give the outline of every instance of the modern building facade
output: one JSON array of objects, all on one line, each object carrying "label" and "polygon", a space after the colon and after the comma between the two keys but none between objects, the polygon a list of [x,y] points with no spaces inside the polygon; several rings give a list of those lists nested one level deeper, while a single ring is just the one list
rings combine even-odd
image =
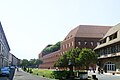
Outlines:
[{"label": "modern building facade", "polygon": [[116,71],[120,69],[120,24],[117,24],[117,25],[111,28],[101,40],[100,39],[101,44],[95,48],[95,50],[99,55],[98,59],[99,61],[98,66],[99,64],[100,68],[104,69],[106,71],[113,72],[111,71]]},{"label": "modern building facade", "polygon": [[[53,66],[56,61],[57,61],[60,56],[64,54],[64,52],[69,51],[70,49],[78,47],[79,48],[88,48],[93,49],[99,44],[99,40],[104,36],[111,27],[112,26],[103,26],[87,25],[81,25],[77,26],[77,27],[70,31],[63,41],[61,42],[60,46],[60,50],[49,54],[44,56],[38,57],[43,60],[43,64],[40,65],[40,68],[54,68],[54,66]],[[42,55],[42,53],[41,53],[38,55]]]},{"label": "modern building facade", "polygon": [[10,48],[7,40],[3,29],[1,23],[0,24],[0,67],[8,66],[9,64],[9,54]]}]

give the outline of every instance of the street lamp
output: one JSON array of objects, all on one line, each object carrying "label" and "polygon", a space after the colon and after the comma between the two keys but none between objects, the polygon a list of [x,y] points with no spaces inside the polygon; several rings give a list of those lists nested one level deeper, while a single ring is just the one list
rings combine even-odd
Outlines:
[{"label": "street lamp", "polygon": [[72,80],[74,78],[73,71],[73,67],[71,59],[70,61],[69,59],[68,64],[70,71],[70,79]]}]

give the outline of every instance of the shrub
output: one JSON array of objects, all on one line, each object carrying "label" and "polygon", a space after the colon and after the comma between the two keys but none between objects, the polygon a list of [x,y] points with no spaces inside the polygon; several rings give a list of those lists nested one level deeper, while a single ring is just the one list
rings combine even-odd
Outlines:
[{"label": "shrub", "polygon": [[54,75],[54,78],[57,79],[67,78],[68,79],[70,75],[70,72],[68,71],[53,71],[52,75]]}]

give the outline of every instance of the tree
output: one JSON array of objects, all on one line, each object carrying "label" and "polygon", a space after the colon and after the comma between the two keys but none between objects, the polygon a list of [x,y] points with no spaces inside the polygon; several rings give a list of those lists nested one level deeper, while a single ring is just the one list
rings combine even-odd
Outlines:
[{"label": "tree", "polygon": [[38,59],[31,59],[28,61],[27,59],[23,59],[22,61],[21,59],[21,66],[24,67],[38,67],[38,65],[42,63],[42,61]]},{"label": "tree", "polygon": [[91,64],[96,64],[97,60],[97,55],[93,50],[85,48],[83,48],[80,53],[78,58],[76,59],[79,65],[82,64],[80,65],[86,69],[88,69]]},{"label": "tree", "polygon": [[22,60],[20,65],[24,67],[27,67],[29,65],[29,61],[26,59],[24,59]]},{"label": "tree", "polygon": [[36,59],[35,64],[37,68],[40,64],[44,63],[40,60],[40,59]]},{"label": "tree", "polygon": [[[80,49],[79,48],[76,48],[72,49],[64,53],[63,56],[61,56],[55,64],[55,66],[60,67],[69,67],[69,63],[71,63],[70,65],[73,67],[73,66],[77,66],[76,59],[79,55],[80,53]],[[69,61],[70,61],[71,62],[69,62]]]},{"label": "tree", "polygon": [[69,60],[70,62],[72,66],[72,67],[81,68],[88,69],[91,64],[96,64],[97,60],[97,55],[94,51],[90,49],[84,48],[81,50],[79,48],[76,48],[72,49],[64,53],[58,60],[55,64],[55,66],[60,67],[69,67]]}]

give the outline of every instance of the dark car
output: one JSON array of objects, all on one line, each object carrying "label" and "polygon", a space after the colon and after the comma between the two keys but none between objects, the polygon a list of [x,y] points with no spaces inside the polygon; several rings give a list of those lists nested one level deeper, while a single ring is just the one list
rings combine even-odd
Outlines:
[{"label": "dark car", "polygon": [[4,76],[9,77],[10,73],[10,68],[8,67],[4,67],[0,69],[0,76]]}]

